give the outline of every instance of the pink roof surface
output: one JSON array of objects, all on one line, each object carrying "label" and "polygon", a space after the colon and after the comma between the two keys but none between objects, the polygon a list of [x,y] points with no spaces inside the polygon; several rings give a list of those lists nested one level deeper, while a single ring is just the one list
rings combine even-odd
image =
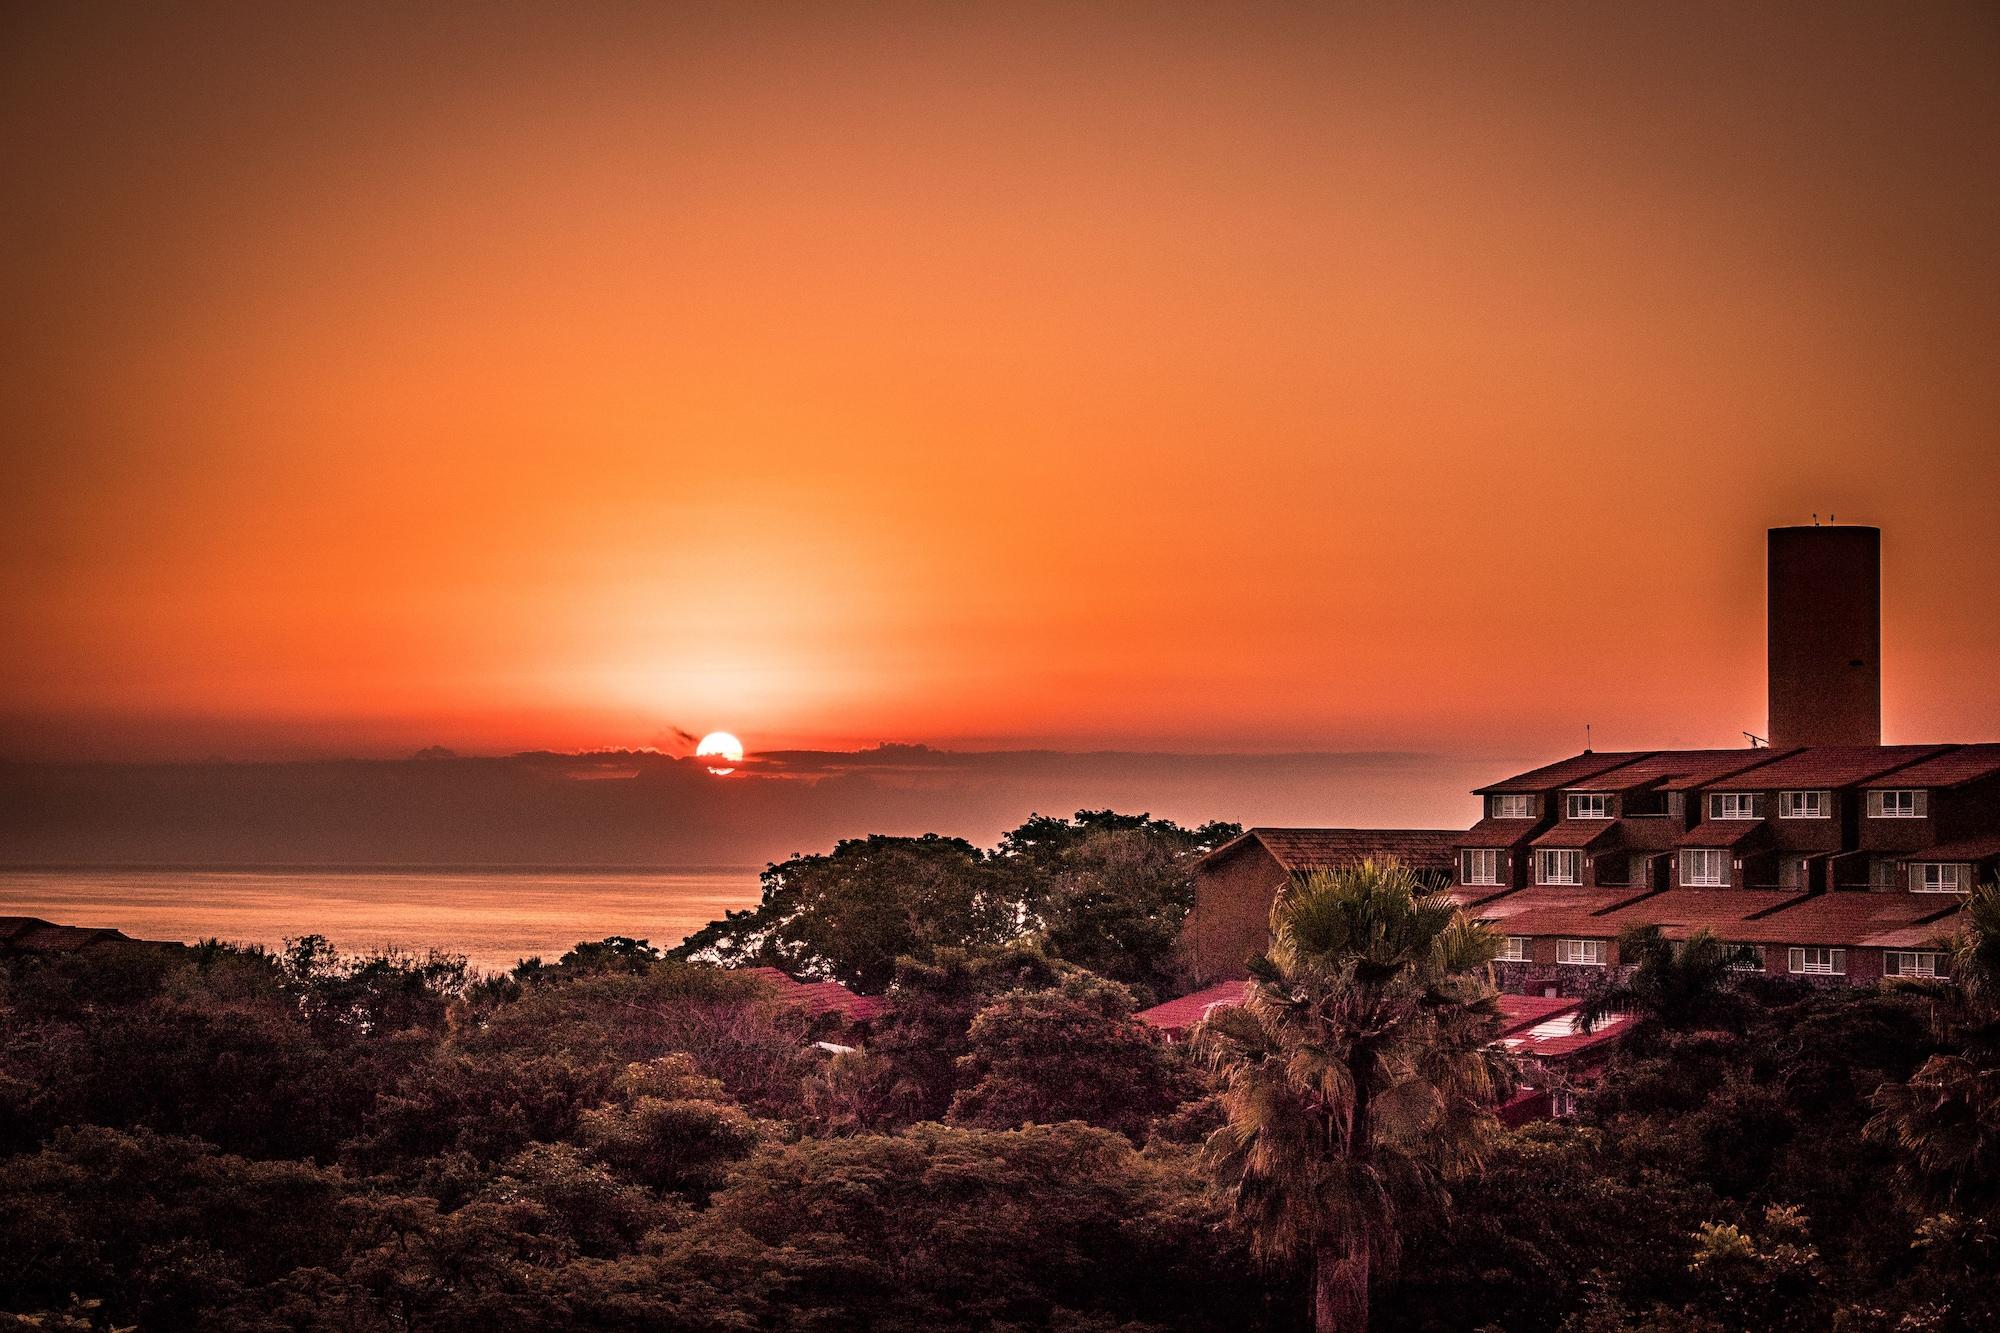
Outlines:
[{"label": "pink roof surface", "polygon": [[1518,1056],[1525,1058],[1567,1060],[1587,1055],[1607,1054],[1609,1047],[1624,1037],[1637,1020],[1632,1014],[1617,1014],[1606,1018],[1587,1034],[1576,1030],[1573,1021],[1564,1024],[1560,1018],[1549,1020],[1548,1026],[1564,1028],[1561,1032],[1545,1033],[1533,1028],[1504,1039],[1504,1044]]},{"label": "pink roof surface", "polygon": [[1907,859],[1915,861],[1964,862],[1976,862],[2000,855],[2000,834],[1959,840],[1933,846],[1907,855]]},{"label": "pink roof surface", "polygon": [[814,1016],[830,1012],[838,1014],[849,1023],[863,1023],[871,1021],[887,1011],[890,1003],[883,997],[858,995],[836,981],[802,982],[774,967],[761,966],[743,969],[744,974],[755,977],[774,990],[777,1003],[801,1006]]},{"label": "pink roof surface", "polygon": [[1737,820],[1711,819],[1703,821],[1674,840],[1677,847],[1713,848],[1726,848],[1737,847],[1768,833],[1769,825],[1765,819]]},{"label": "pink roof surface", "polygon": [[1220,982],[1203,989],[1139,1012],[1136,1016],[1142,1021],[1170,1033],[1182,1032],[1201,1022],[1214,1006],[1233,1007],[1242,1003],[1250,982],[1239,979]]},{"label": "pink roof surface", "polygon": [[1632,890],[1547,886],[1532,886],[1501,895],[1479,904],[1469,914],[1478,920],[1489,923],[1504,933],[1514,935],[1536,933],[1519,928],[1519,923],[1557,917],[1586,916],[1592,912],[1617,905],[1634,895]]},{"label": "pink roof surface", "polygon": [[1632,900],[1598,920],[1614,935],[1626,928],[1657,925],[1668,938],[1682,939],[1704,927],[1728,943],[1755,941],[1741,932],[1750,918],[1777,910],[1801,896],[1790,892],[1729,889],[1671,889]]},{"label": "pink roof surface", "polygon": [[1503,993],[1497,998],[1502,1018],[1501,1036],[1508,1036],[1579,1008],[1580,1001],[1576,998],[1552,997]]}]

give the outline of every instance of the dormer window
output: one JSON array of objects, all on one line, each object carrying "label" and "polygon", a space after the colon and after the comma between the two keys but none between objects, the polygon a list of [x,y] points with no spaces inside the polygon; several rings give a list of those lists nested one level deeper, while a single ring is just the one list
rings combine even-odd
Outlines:
[{"label": "dormer window", "polygon": [[1868,792],[1868,815],[1872,818],[1922,818],[1927,816],[1927,793],[1921,790],[1877,790]]},{"label": "dormer window", "polygon": [[1489,797],[1489,817],[1498,819],[1531,818],[1536,814],[1534,796],[1523,794],[1497,795]]},{"label": "dormer window", "polygon": [[1552,849],[1539,851],[1537,858],[1537,878],[1539,883],[1546,885],[1581,885],[1581,853],[1576,850]]},{"label": "dormer window", "polygon": [[1784,819],[1822,819],[1830,817],[1831,792],[1817,790],[1785,791],[1780,793],[1780,817]]},{"label": "dormer window", "polygon": [[1680,854],[1680,880],[1683,887],[1708,886],[1727,886],[1729,862],[1724,852],[1718,849],[1685,849]]},{"label": "dormer window", "polygon": [[1495,849],[1469,849],[1461,852],[1461,883],[1468,885],[1499,885],[1499,851]]},{"label": "dormer window", "polygon": [[1709,798],[1709,818],[1713,820],[1754,820],[1764,818],[1764,796],[1759,793],[1712,793]]},{"label": "dormer window", "polygon": [[1920,892],[1943,893],[1956,893],[1963,890],[1965,883],[1964,870],[1968,867],[1955,863],[1917,863],[1912,867],[1911,889]]},{"label": "dormer window", "polygon": [[1568,795],[1566,808],[1568,819],[1608,819],[1612,817],[1612,796],[1602,793],[1577,793]]}]

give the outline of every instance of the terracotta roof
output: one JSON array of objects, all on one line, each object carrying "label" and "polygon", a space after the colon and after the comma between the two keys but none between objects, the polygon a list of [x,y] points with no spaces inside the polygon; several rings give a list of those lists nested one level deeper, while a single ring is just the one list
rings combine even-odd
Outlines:
[{"label": "terracotta roof", "polygon": [[1835,788],[1858,783],[1937,754],[1947,747],[1934,745],[1901,746],[1821,746],[1802,749],[1744,776],[1741,784],[1745,789],[1758,790]]},{"label": "terracotta roof", "polygon": [[1863,947],[1914,947],[1954,931],[1953,920],[1964,902],[1959,896],[1894,892],[1833,891],[1798,897],[1789,904],[1733,927],[1734,942]]},{"label": "terracotta roof", "polygon": [[1719,848],[1733,848],[1741,846],[1769,832],[1769,821],[1764,819],[1737,820],[1721,819],[1709,819],[1701,822],[1675,839],[1676,847]]},{"label": "terracotta roof", "polygon": [[1638,893],[1630,888],[1587,888],[1552,886],[1535,886],[1502,896],[1479,906],[1472,914],[1506,935],[1525,936],[1578,935],[1609,938],[1617,929],[1601,927],[1597,916],[1632,900]]},{"label": "terracotta roof", "polygon": [[1737,749],[1664,751],[1651,754],[1603,774],[1568,784],[1571,790],[1619,791],[1658,785],[1664,790],[1686,790],[1768,764],[1775,758],[1792,752],[1743,748]]},{"label": "terracotta roof", "polygon": [[1181,1033],[1202,1021],[1213,1007],[1233,1007],[1242,1003],[1249,984],[1247,980],[1238,979],[1220,982],[1203,989],[1139,1012],[1136,1016],[1142,1021],[1170,1033]]},{"label": "terracotta roof", "polygon": [[1419,870],[1451,870],[1455,864],[1455,843],[1461,835],[1457,830],[1349,829],[1312,828],[1254,828],[1203,858],[1214,860],[1252,839],[1262,844],[1287,871],[1320,869],[1351,865],[1365,859],[1395,859],[1408,868]]},{"label": "terracotta roof", "polygon": [[1554,791],[1574,782],[1625,764],[1651,753],[1647,751],[1619,752],[1585,752],[1475,790],[1475,795]]},{"label": "terracotta roof", "polygon": [[836,981],[802,982],[774,967],[761,966],[743,969],[744,973],[766,983],[774,992],[777,1003],[802,1007],[815,1017],[829,1012],[836,1013],[849,1023],[863,1023],[874,1020],[889,1009],[889,1003],[885,997],[858,995]]},{"label": "terracotta roof", "polygon": [[1614,934],[1632,927],[1658,925],[1669,938],[1682,939],[1705,927],[1726,942],[1757,942],[1742,932],[1750,918],[1779,909],[1800,896],[1791,892],[1730,889],[1670,889],[1631,900],[1600,919]]},{"label": "terracotta roof", "polygon": [[1992,776],[2000,771],[2000,744],[1983,743],[1952,747],[1941,753],[1897,771],[1884,780],[1883,786],[1889,783],[1914,787],[1950,787]]},{"label": "terracotta roof", "polygon": [[1618,833],[1618,821],[1607,819],[1562,820],[1534,839],[1531,845],[1537,849],[1578,849],[1590,847],[1613,837]]},{"label": "terracotta roof", "polygon": [[1462,848],[1511,848],[1525,840],[1534,833],[1539,824],[1538,818],[1520,818],[1508,819],[1484,818],[1455,839],[1455,845]]},{"label": "terracotta roof", "polygon": [[1952,841],[1902,855],[1903,859],[1912,861],[1975,862],[2000,855],[2000,835],[1988,835]]}]

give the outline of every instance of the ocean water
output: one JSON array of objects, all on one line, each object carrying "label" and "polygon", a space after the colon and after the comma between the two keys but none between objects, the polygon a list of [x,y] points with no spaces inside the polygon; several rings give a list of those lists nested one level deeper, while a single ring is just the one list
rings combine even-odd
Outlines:
[{"label": "ocean water", "polygon": [[755,867],[723,867],[677,870],[314,868],[250,869],[0,869],[0,915],[30,915],[67,925],[112,927],[139,938],[192,941],[204,938],[278,946],[288,937],[317,932],[350,953],[387,945],[416,952],[432,947],[464,955],[479,970],[505,970],[525,956],[554,960],[577,942],[618,934],[670,947],[728,910],[754,906],[760,894]]}]

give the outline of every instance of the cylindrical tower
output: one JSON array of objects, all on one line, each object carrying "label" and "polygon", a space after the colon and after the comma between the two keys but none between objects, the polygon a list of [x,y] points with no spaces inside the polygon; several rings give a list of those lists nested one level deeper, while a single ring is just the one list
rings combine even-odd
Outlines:
[{"label": "cylindrical tower", "polygon": [[1881,744],[1880,661],[1880,530],[1872,526],[1784,526],[1768,532],[1768,729],[1771,746]]}]

